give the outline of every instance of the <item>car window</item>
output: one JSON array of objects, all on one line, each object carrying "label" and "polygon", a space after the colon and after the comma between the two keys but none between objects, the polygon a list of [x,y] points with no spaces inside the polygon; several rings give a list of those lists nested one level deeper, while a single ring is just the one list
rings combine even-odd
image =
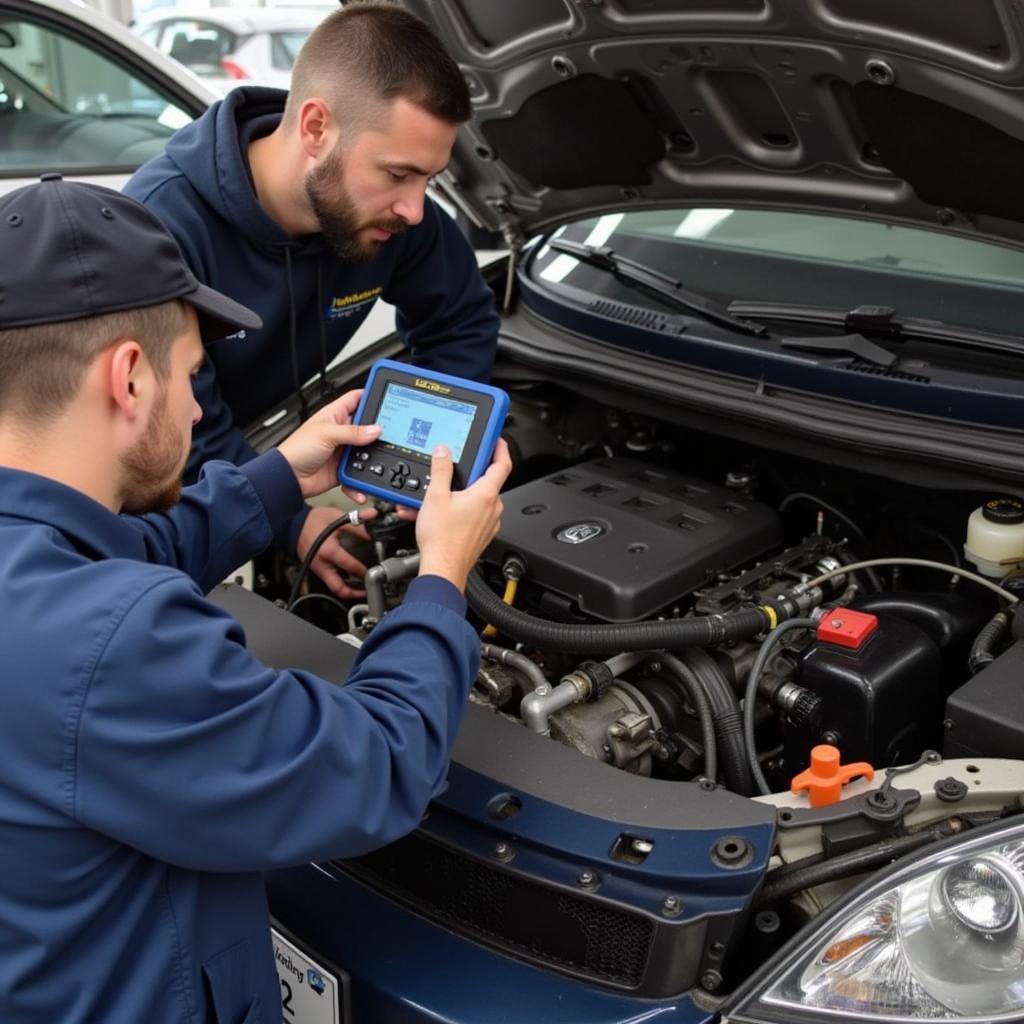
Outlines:
[{"label": "car window", "polygon": [[131,170],[161,151],[174,130],[192,119],[190,115],[149,82],[105,54],[70,36],[65,30],[33,20],[2,14],[0,18],[0,176],[33,175],[49,170]]},{"label": "car window", "polygon": [[[611,247],[615,252],[641,262],[723,303],[735,299],[854,308],[864,304],[893,306],[902,315],[927,317],[993,330],[1019,332],[1024,321],[1024,252],[1009,247],[905,225],[862,219],[772,210],[713,208],[687,208],[604,215],[573,223],[559,230],[561,237],[586,244]],[[617,286],[570,255],[549,250],[541,252],[533,270],[541,281],[607,292]]]},{"label": "car window", "polygon": [[155,45],[167,55],[201,76],[220,77],[224,75],[221,59],[238,48],[239,40],[238,35],[223,27],[201,19],[176,19],[162,23],[163,30]]},{"label": "car window", "polygon": [[298,53],[309,34],[308,30],[294,30],[292,31],[276,32],[271,34],[271,56],[272,66],[276,69],[284,71],[291,71]]}]

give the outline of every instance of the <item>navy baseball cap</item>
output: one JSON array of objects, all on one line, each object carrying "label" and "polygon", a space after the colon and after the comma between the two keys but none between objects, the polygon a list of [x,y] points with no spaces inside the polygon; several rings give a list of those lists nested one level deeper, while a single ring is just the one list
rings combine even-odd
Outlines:
[{"label": "navy baseball cap", "polygon": [[97,185],[63,180],[60,174],[46,174],[36,183],[0,196],[0,329],[69,321],[152,306],[179,298],[196,308],[204,343],[262,325],[260,317],[246,307],[200,283],[190,271],[174,238],[152,212],[136,201],[116,191]]}]

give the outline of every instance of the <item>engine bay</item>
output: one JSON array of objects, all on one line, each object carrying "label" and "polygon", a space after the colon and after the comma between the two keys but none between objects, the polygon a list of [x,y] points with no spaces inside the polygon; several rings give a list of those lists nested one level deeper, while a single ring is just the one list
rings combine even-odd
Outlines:
[{"label": "engine bay", "polygon": [[[503,525],[472,576],[467,594],[472,620],[482,632],[481,666],[470,702],[510,730],[526,730],[587,760],[658,786],[695,786],[766,804],[776,816],[779,834],[753,926],[736,931],[720,948],[761,960],[901,841],[909,848],[1018,810],[1024,775],[1008,761],[1024,749],[1024,714],[1011,661],[1019,656],[1012,608],[1024,587],[1024,545],[1017,561],[964,548],[972,515],[995,501],[1004,515],[988,522],[1002,543],[1024,519],[1024,507],[1015,496],[967,487],[937,489],[776,450],[730,440],[624,410],[573,401],[558,387],[525,385],[515,392],[506,432],[517,469],[505,492]],[[294,611],[357,646],[402,594],[419,566],[412,530],[385,509],[370,531],[374,549],[365,602],[341,611],[314,602]],[[812,750],[835,749],[849,815],[828,817],[808,807]]]}]

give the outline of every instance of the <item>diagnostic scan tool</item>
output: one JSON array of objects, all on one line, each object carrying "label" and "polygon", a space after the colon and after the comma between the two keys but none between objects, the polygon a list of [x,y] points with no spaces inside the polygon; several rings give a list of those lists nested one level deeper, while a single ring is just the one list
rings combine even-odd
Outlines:
[{"label": "diagnostic scan tool", "polygon": [[379,424],[383,431],[376,441],[364,447],[350,447],[343,450],[338,473],[341,484],[408,506],[420,507],[429,479],[431,453],[436,445],[445,444],[453,458],[453,489],[461,489],[473,483],[488,468],[508,410],[509,396],[499,388],[389,360],[379,360],[372,367],[354,420],[355,424]]}]

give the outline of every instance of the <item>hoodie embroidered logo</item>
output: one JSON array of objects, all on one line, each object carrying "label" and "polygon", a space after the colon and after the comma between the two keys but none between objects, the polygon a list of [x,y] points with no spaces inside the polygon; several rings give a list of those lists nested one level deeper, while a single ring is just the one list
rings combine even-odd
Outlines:
[{"label": "hoodie embroidered logo", "polygon": [[348,316],[355,310],[373,302],[380,296],[383,290],[380,285],[343,296],[335,296],[329,300],[325,313],[326,319],[331,320],[341,319]]}]

